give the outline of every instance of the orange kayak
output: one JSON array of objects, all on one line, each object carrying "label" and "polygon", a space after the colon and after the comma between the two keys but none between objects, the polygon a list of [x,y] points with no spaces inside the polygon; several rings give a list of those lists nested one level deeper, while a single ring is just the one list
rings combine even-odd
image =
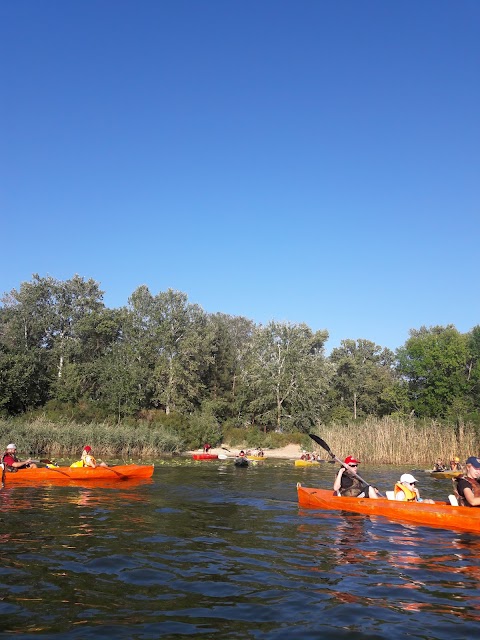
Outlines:
[{"label": "orange kayak", "polygon": [[125,480],[135,478],[149,478],[153,475],[154,465],[140,465],[132,464],[130,465],[119,465],[106,468],[102,467],[91,468],[89,467],[78,467],[34,468],[21,469],[14,473],[6,471],[5,476],[5,485],[20,483],[25,484],[32,484],[43,481],[54,482],[86,481],[93,482],[101,480]]},{"label": "orange kayak", "polygon": [[366,514],[384,516],[391,519],[404,521],[415,524],[480,533],[480,508],[453,506],[442,502],[430,503],[392,501],[385,498],[376,499],[333,496],[332,490],[327,490],[302,487],[300,483],[297,484],[298,502],[301,507],[321,509],[349,511]]}]

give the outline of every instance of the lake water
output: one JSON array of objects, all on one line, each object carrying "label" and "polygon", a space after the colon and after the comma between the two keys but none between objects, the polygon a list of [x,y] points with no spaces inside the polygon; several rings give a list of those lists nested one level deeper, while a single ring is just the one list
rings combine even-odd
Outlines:
[{"label": "lake water", "polygon": [[[268,460],[248,469],[237,469],[231,461],[199,462],[177,459],[157,461],[152,481],[90,486],[8,486],[0,491],[0,637],[153,639],[158,638],[255,638],[268,639],[347,638],[351,640],[384,638],[461,639],[478,637],[480,615],[480,535],[403,524],[379,517],[298,509],[296,485],[331,487],[335,469],[326,463],[317,468],[295,468],[293,462]],[[385,491],[409,468],[361,467],[361,475]],[[451,491],[451,482],[418,474],[422,496],[444,500]]]}]

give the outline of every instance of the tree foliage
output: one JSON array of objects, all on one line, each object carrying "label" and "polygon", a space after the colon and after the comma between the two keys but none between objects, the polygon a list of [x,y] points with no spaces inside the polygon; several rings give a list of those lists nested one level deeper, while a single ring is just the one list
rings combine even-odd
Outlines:
[{"label": "tree foliage", "polygon": [[328,331],[313,331],[304,323],[272,322],[261,326],[248,319],[219,313],[208,314],[198,305],[189,303],[187,294],[170,289],[153,295],[145,285],[134,290],[125,308],[106,309],[98,282],[75,275],[65,282],[34,274],[32,280],[2,296],[0,308],[0,413],[7,416],[23,413],[50,403],[83,411],[88,406],[116,421],[154,411],[171,418],[171,428],[185,440],[185,429],[192,440],[219,437],[220,427],[285,432],[296,430],[307,431],[319,421],[412,414],[427,418],[480,418],[480,325],[463,335],[453,325],[412,329],[408,341],[395,352],[363,339],[346,339],[328,355],[324,354]]}]

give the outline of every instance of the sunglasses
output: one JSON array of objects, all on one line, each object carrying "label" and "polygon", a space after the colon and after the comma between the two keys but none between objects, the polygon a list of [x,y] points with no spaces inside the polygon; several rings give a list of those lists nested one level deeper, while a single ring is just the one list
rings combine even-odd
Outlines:
[{"label": "sunglasses", "polygon": [[351,464],[348,466],[353,467],[358,467],[358,465],[356,464]]}]

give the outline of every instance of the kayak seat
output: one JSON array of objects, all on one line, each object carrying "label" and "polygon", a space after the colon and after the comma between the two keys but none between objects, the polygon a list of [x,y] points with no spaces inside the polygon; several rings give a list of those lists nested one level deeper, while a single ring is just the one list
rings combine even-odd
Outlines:
[{"label": "kayak seat", "polygon": [[452,506],[459,506],[458,500],[457,499],[455,495],[451,494],[448,497],[449,501]]},{"label": "kayak seat", "polygon": [[387,490],[389,491],[385,491],[386,496],[388,500],[395,500],[395,494],[393,490]]}]

